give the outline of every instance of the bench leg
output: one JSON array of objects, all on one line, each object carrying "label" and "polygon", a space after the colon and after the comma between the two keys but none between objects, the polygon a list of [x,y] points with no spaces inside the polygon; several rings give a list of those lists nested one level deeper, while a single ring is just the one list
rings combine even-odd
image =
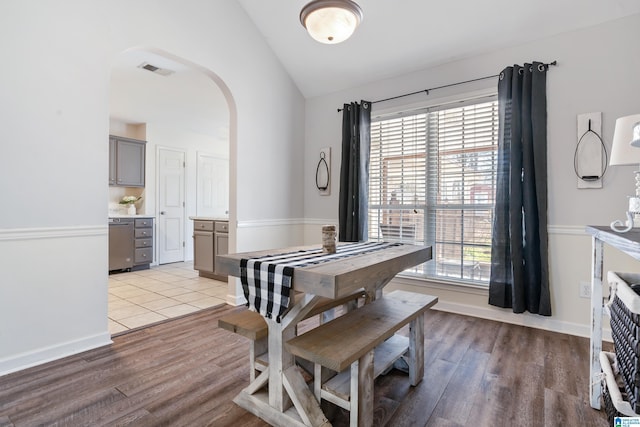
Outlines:
[{"label": "bench leg", "polygon": [[254,381],[256,377],[257,373],[256,364],[256,358],[263,353],[267,352],[268,348],[268,341],[266,337],[258,340],[252,341],[250,345],[250,356],[249,354],[250,362],[250,383]]},{"label": "bench leg", "polygon": [[350,412],[350,427],[370,427],[373,423],[374,397],[373,382],[374,384],[374,351],[372,350],[351,365],[351,370],[350,399],[351,403]]},{"label": "bench leg", "polygon": [[314,395],[319,403],[320,401],[321,403],[321,397],[322,377],[322,368],[323,368],[320,364],[316,363],[314,363]]},{"label": "bench leg", "polygon": [[409,349],[409,358],[408,362],[409,368],[409,375],[410,383],[413,387],[420,383],[424,375],[424,314],[420,314],[417,318],[410,322],[410,330],[409,334],[410,338]]}]

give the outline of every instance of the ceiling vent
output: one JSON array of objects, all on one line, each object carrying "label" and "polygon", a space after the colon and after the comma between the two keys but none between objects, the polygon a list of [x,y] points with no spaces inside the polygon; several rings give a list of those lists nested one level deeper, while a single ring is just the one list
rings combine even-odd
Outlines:
[{"label": "ceiling vent", "polygon": [[166,76],[170,75],[174,73],[174,71],[172,70],[167,69],[158,67],[145,62],[143,62],[137,67],[139,68],[147,70],[159,75]]}]

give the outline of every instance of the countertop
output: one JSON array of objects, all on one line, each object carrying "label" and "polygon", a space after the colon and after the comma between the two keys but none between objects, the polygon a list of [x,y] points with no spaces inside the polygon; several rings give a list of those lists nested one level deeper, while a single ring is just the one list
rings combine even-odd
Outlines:
[{"label": "countertop", "polygon": [[189,219],[192,220],[211,221],[224,221],[228,222],[230,220],[227,218],[205,217],[199,216],[189,216]]},{"label": "countertop", "polygon": [[152,215],[146,215],[138,214],[134,215],[118,214],[112,214],[107,217],[112,218],[154,218],[154,216]]}]

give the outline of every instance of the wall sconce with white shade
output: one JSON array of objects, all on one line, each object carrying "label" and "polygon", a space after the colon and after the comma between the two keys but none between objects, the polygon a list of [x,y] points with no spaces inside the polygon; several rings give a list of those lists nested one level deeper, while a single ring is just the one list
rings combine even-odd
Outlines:
[{"label": "wall sconce with white shade", "polygon": [[346,40],[350,37],[363,19],[363,15],[362,10],[356,2],[349,0],[314,0],[304,6],[300,14],[300,20],[302,24],[307,30],[311,37],[322,43],[329,44],[336,44]]},{"label": "wall sconce with white shade", "polygon": [[[616,122],[611,152],[610,165],[640,165],[640,148],[635,148],[640,146],[640,114],[617,118]],[[611,227],[614,231],[621,232],[629,231],[634,226],[640,227],[640,170],[635,172],[635,195],[629,198],[629,209],[627,212],[627,223],[625,228],[618,228],[623,225],[621,221],[617,220],[612,223]]]},{"label": "wall sconce with white shade", "polygon": [[632,138],[631,145],[634,147],[640,147],[640,121],[633,126]]}]

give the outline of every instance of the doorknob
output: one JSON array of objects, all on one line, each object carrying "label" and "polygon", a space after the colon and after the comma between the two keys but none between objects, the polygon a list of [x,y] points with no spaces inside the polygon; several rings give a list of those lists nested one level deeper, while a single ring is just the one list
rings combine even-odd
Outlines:
[{"label": "doorknob", "polygon": [[165,215],[166,213],[166,211],[160,211],[161,216],[162,215]]}]

